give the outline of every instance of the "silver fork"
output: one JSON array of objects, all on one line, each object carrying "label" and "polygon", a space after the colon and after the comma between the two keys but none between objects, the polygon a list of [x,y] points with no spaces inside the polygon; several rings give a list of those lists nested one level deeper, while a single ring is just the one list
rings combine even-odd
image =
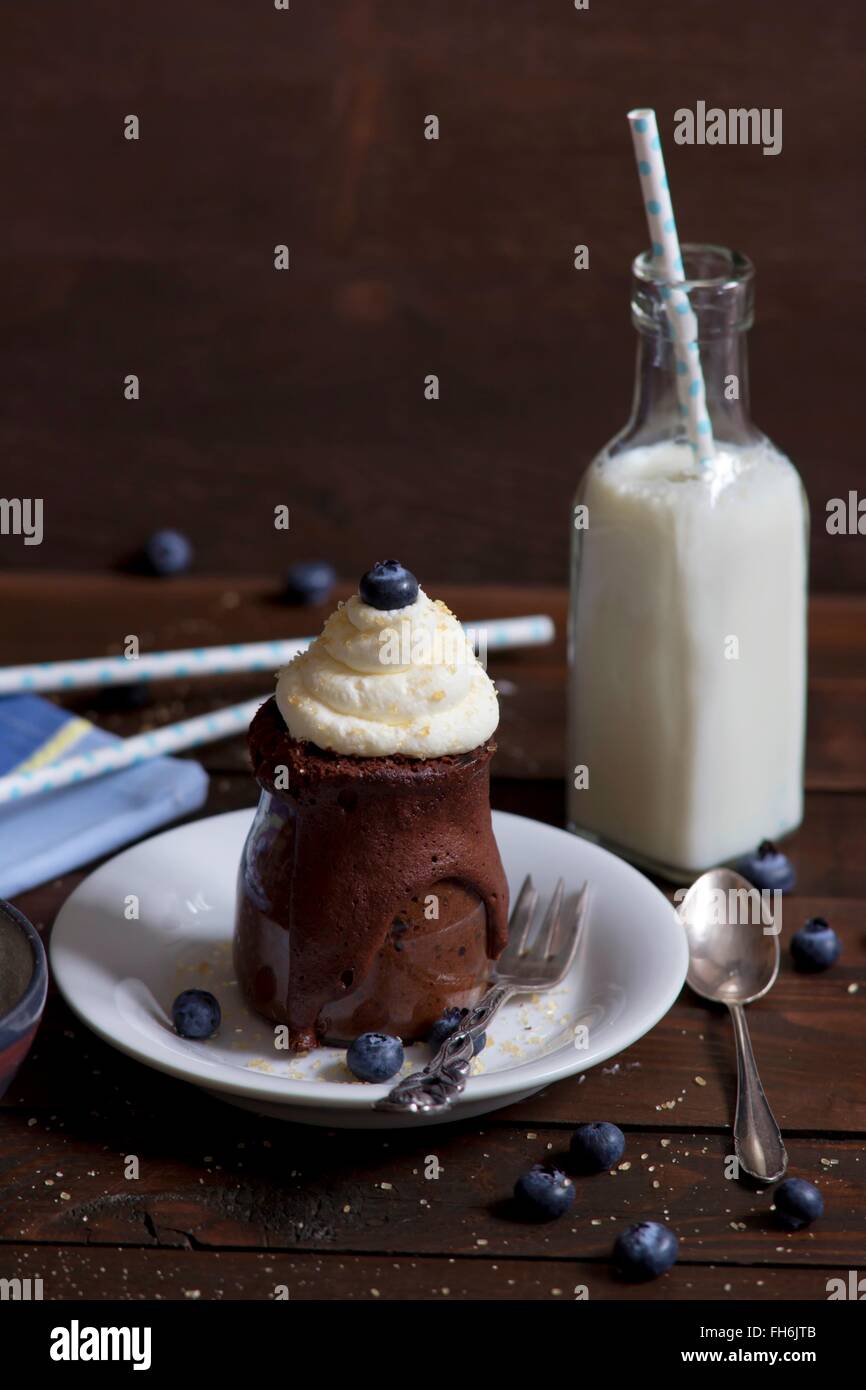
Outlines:
[{"label": "silver fork", "polygon": [[532,930],[539,897],[529,874],[525,879],[510,918],[508,944],[497,963],[492,986],[473,1009],[464,1009],[457,1029],[442,1044],[432,1061],[423,1069],[405,1076],[374,1108],[378,1110],[429,1115],[447,1110],[464,1090],[477,1036],[485,1030],[502,1004],[515,993],[544,991],[560,983],[571,965],[586,914],[589,884],[584,883],[564,923],[562,908],[564,883],[560,877],[541,925]]}]

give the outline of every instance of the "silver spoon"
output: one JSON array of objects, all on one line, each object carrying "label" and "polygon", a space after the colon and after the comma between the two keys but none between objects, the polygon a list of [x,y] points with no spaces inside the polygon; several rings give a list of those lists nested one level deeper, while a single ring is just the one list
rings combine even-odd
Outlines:
[{"label": "silver spoon", "polygon": [[734,1129],[735,1152],[742,1170],[762,1182],[772,1182],[784,1175],[788,1160],[781,1133],[765,1096],[756,1065],[743,1006],[765,996],[778,976],[780,957],[779,940],[771,914],[760,892],[732,870],[716,869],[702,875],[689,890],[677,910],[687,932],[690,958],[686,983],[700,997],[727,1005],[732,1018],[737,1048],[738,1087]]}]

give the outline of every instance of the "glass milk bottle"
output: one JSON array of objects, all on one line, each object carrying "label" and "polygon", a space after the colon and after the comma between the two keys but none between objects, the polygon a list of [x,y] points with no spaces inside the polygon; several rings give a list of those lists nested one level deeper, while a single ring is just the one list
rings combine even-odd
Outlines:
[{"label": "glass milk bottle", "polygon": [[574,506],[569,631],[569,734],[568,807],[570,827],[663,876],[682,881],[793,830],[801,820],[806,686],[807,505],[798,472],[753,424],[749,412],[746,335],[753,319],[754,269],[746,257],[716,246],[683,246],[686,286],[694,310],[716,454],[711,468],[696,463],[678,404],[672,343],[659,274],[647,252],[633,263],[632,316],[638,332],[637,380],[631,420],[590,464],[578,487]]}]

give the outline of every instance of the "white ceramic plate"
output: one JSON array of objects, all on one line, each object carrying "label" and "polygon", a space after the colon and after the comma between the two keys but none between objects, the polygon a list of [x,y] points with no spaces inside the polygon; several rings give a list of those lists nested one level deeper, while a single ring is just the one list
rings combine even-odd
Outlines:
[{"label": "white ceramic plate", "polygon": [[[274,1048],[274,1027],[249,1011],[232,976],[231,951],[236,871],[253,811],[243,810],[191,823],[147,839],[106,862],[81,883],[61,909],[51,935],[50,958],[56,982],[73,1011],[103,1039],[149,1066],[190,1081],[233,1102],[279,1118],[328,1126],[381,1127],[426,1123],[422,1118],[377,1112],[371,1105],[390,1088],[357,1083],[347,1070],[341,1050],[324,1048],[298,1058]],[[515,998],[497,1015],[462,1098],[448,1115],[456,1119],[486,1112],[520,1100],[559,1079],[596,1065],[629,1046],[655,1025],[671,1006],[684,983],[687,961],[686,936],[669,902],[639,872],[613,855],[565,831],[508,813],[494,813],[494,826],[513,898],[530,870],[542,895],[550,893],[559,875],[572,893],[588,878],[592,896],[581,945],[568,978],[548,995]],[[169,1009],[178,992],[189,987],[209,988],[220,1001],[224,1019],[218,1036],[206,1042],[185,1041],[172,1030]],[[425,1045],[407,1048],[407,1072],[430,1059]]]}]

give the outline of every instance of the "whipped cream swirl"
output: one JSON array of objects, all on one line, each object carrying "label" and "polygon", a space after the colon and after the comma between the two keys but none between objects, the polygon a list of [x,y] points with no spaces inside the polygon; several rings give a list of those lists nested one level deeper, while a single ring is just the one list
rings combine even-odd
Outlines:
[{"label": "whipped cream swirl", "polygon": [[342,754],[363,757],[402,755],[420,759],[468,752],[491,737],[499,721],[497,694],[458,621],[442,601],[431,601],[421,589],[414,604],[395,610],[376,610],[355,595],[329,616],[319,637],[279,673],[276,702],[291,736]]}]

